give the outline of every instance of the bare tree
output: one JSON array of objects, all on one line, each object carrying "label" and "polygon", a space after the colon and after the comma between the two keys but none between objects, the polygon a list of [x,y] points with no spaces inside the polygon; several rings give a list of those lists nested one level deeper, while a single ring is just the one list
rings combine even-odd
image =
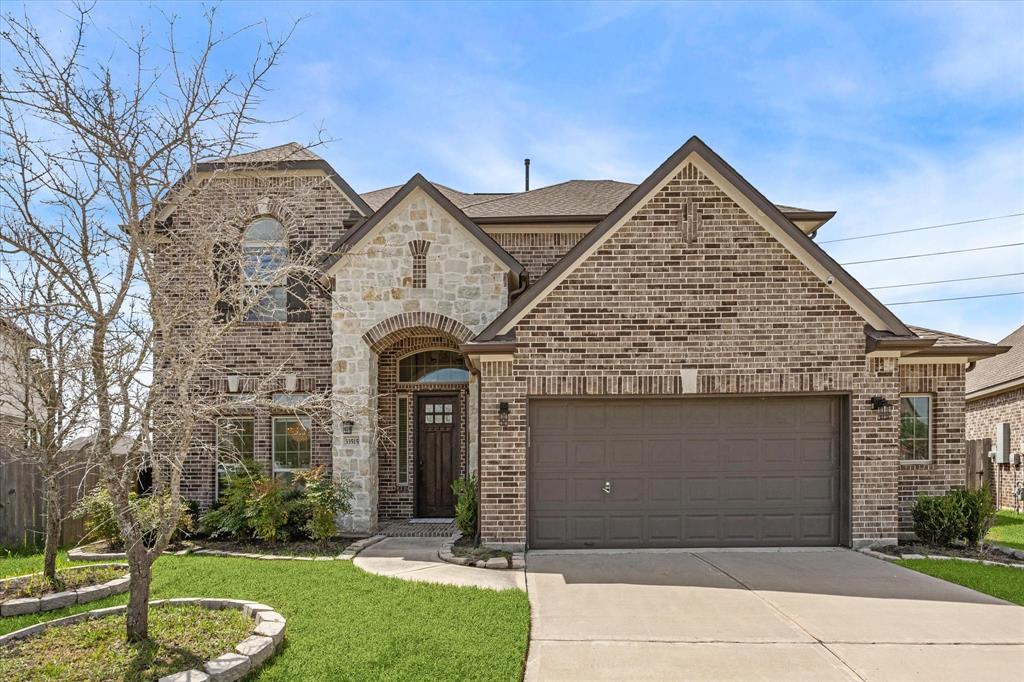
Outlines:
[{"label": "bare tree", "polygon": [[63,298],[63,289],[34,262],[29,261],[16,267],[10,262],[4,262],[3,284],[0,288],[0,310],[10,327],[0,348],[0,363],[10,375],[8,389],[0,392],[0,411],[20,415],[20,419],[0,436],[0,441],[17,445],[6,452],[9,458],[23,458],[32,463],[42,479],[46,522],[44,552],[44,575],[55,589],[63,587],[57,579],[56,564],[64,515],[61,480],[72,463],[68,443],[86,427],[88,406],[93,403],[87,349],[84,343],[82,320],[76,307]]},{"label": "bare tree", "polygon": [[[235,184],[219,181],[218,171],[196,172],[200,160],[232,156],[244,148],[259,121],[252,115],[269,72],[279,60],[290,33],[279,39],[263,38],[245,74],[216,75],[211,64],[242,32],[219,32],[214,10],[207,10],[207,35],[193,50],[183,50],[176,38],[174,17],[168,17],[160,46],[147,31],[121,46],[118,56],[130,55],[130,61],[90,63],[84,41],[95,32],[86,7],[73,17],[77,38],[64,49],[46,43],[28,17],[5,14],[0,37],[6,63],[0,83],[0,137],[3,141],[0,176],[3,219],[0,223],[0,250],[29,261],[45,282],[59,288],[59,298],[72,308],[86,349],[88,398],[83,409],[96,435],[92,451],[113,504],[132,574],[126,633],[130,642],[148,638],[148,602],[153,562],[168,545],[181,512],[180,481],[184,459],[195,454],[197,426],[239,407],[236,402],[196,380],[223,365],[219,343],[241,320],[273,310],[282,288],[314,305],[325,304],[315,285],[316,266],[324,254],[314,248],[276,263],[273,249],[248,250],[239,245],[239,232],[248,208],[233,196]],[[372,409],[372,396],[357,404],[337,406],[328,391],[292,408],[329,420],[339,411]],[[247,393],[247,400],[271,404],[283,368],[265,367]],[[140,470],[152,473],[153,491],[144,512],[134,493]],[[222,170],[234,178],[260,163],[243,159]],[[115,443],[131,442],[125,454],[115,453]],[[17,288],[17,273],[0,284]],[[219,205],[216,213],[189,207]],[[219,193],[217,202],[203,200],[206,193]]]}]

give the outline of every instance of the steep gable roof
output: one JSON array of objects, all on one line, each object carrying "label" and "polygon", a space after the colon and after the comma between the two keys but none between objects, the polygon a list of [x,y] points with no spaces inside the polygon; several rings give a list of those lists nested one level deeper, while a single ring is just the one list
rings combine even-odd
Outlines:
[{"label": "steep gable roof", "polygon": [[400,190],[395,193],[368,219],[357,225],[332,245],[328,256],[321,265],[323,272],[327,275],[344,255],[368,235],[410,194],[418,188],[424,192],[452,217],[512,272],[517,286],[526,269],[513,256],[506,251],[489,235],[467,217],[465,213],[423,176],[417,172]]},{"label": "steep gable roof", "polygon": [[773,224],[782,231],[775,235],[783,245],[814,270],[829,277],[836,292],[874,325],[898,335],[913,337],[913,332],[803,232],[772,203],[701,140],[694,135],[664,162],[603,220],[596,226],[561,259],[522,294],[477,337],[477,341],[487,341],[512,330],[516,323],[549,293],[623,224],[686,162],[697,158],[704,162],[704,169],[720,185],[730,185],[740,194],[736,197],[746,201],[755,220],[766,219],[766,228]]},{"label": "steep gable roof", "polygon": [[966,390],[968,399],[980,396],[976,394],[988,393],[1018,384],[1024,384],[1024,324],[999,342],[998,346],[1010,346],[1010,351],[996,357],[986,359],[978,362],[973,370],[966,374]]}]

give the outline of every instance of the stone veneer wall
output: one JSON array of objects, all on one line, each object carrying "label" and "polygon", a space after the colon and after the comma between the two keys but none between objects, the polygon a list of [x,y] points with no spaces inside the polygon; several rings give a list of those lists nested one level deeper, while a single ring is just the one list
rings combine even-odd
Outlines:
[{"label": "stone veneer wall", "polygon": [[[996,424],[1004,422],[1010,423],[1011,453],[1019,453],[1024,457],[1024,387],[967,402],[966,409],[966,440],[992,439],[994,447]],[[994,469],[991,484],[999,506],[1006,508],[1014,508],[1013,494],[1017,483],[1024,480],[1024,466],[998,465]]]},{"label": "stone veneer wall", "polygon": [[[269,215],[280,221],[288,232],[289,240],[310,240],[312,252],[326,252],[333,242],[344,233],[343,221],[354,208],[341,192],[323,176],[249,174],[236,176],[224,173],[185,199],[188,207],[171,215],[171,228],[187,238],[189,231],[220,223],[238,226],[239,232],[255,217]],[[326,298],[312,298],[310,321],[304,322],[238,324],[222,342],[213,367],[197,378],[195,389],[204,392],[221,392],[225,390],[224,376],[231,374],[257,379],[280,367],[297,375],[301,390],[326,393],[331,387],[330,361],[331,345],[330,308]],[[196,446],[184,463],[182,490],[185,497],[207,507],[215,500],[215,424],[200,425],[195,436]],[[240,410],[237,415],[255,417],[255,459],[271,469],[271,412]],[[312,465],[331,465],[331,436],[328,425],[322,424],[313,432]],[[192,257],[188,250],[162,250],[157,253],[157,266],[178,267]],[[190,330],[182,327],[181,336],[168,342],[186,343]]]},{"label": "stone veneer wall", "polygon": [[[927,463],[900,463],[899,474],[900,531],[906,533],[912,531],[911,509],[918,494],[941,495],[955,487],[965,487],[965,463],[964,364],[905,364],[900,366],[900,385],[902,393],[923,393],[932,395],[932,457]],[[893,419],[899,420],[898,406],[893,408]]]},{"label": "stone veneer wall", "polygon": [[[852,540],[856,545],[895,539],[898,528],[898,419],[880,420],[867,403],[873,394],[897,399],[901,385],[896,358],[866,358],[864,348],[863,319],[695,167],[688,166],[516,326],[518,348],[513,363],[484,364],[482,396],[482,529],[487,542],[522,543],[526,538],[526,398],[547,395],[676,395],[685,392],[682,369],[697,370],[696,394],[762,394],[796,392],[849,393],[852,452]],[[679,225],[679,212],[689,198],[702,215],[695,243],[689,243]],[[502,429],[494,417],[498,400],[510,401],[509,425]]]},{"label": "stone veneer wall", "polygon": [[[394,330],[388,323],[383,324],[388,333],[412,326],[419,335],[447,324],[450,329],[469,331],[465,338],[452,338],[457,342],[469,341],[469,335],[478,333],[507,306],[508,291],[507,268],[484,246],[426,194],[416,188],[368,236],[340,261],[336,274],[333,301],[333,385],[335,398],[346,403],[355,426],[353,435],[341,435],[340,415],[335,420],[334,466],[336,474],[349,476],[354,486],[353,513],[342,522],[352,530],[368,532],[378,524],[378,460],[376,454],[379,424],[377,419],[378,357],[363,336],[371,333],[371,342],[378,340],[372,328],[390,319],[395,319]],[[426,288],[413,288],[412,257],[408,244],[413,240],[430,241],[426,259]]]}]

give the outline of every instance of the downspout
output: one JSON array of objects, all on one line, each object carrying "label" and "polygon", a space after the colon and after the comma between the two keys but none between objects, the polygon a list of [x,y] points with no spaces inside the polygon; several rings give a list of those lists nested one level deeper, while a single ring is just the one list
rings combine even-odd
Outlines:
[{"label": "downspout", "polygon": [[525,270],[518,276],[518,287],[509,291],[509,304],[525,291],[529,284],[529,273]]}]

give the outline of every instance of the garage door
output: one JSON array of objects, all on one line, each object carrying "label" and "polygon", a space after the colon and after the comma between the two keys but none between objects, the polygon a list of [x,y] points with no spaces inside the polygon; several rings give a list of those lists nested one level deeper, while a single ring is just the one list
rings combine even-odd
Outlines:
[{"label": "garage door", "polygon": [[530,405],[529,538],[532,548],[767,546],[824,546],[840,544],[841,500],[841,401],[839,397],[797,397],[712,399],[532,400]]}]

